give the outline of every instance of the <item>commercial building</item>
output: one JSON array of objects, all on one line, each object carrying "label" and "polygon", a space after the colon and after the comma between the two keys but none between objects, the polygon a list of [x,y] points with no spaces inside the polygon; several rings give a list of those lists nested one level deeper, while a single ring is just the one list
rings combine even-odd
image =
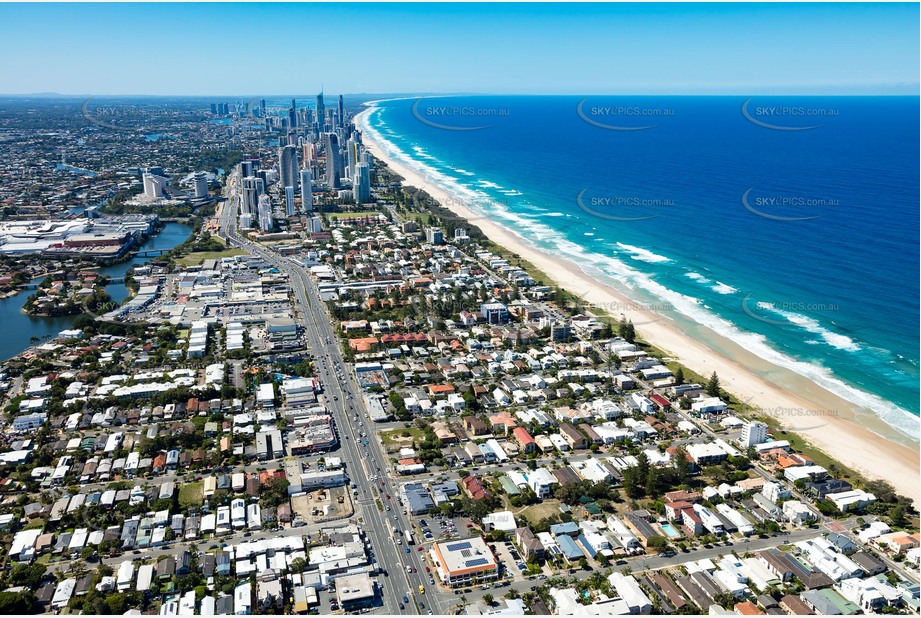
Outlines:
[{"label": "commercial building", "polygon": [[284,456],[284,447],[281,432],[277,429],[273,428],[256,432],[256,443],[257,455],[259,459],[264,460],[278,458]]},{"label": "commercial building", "polygon": [[412,515],[420,515],[427,514],[431,509],[435,508],[435,503],[427,489],[420,483],[407,483],[401,487],[400,491],[402,500],[408,512]]},{"label": "commercial building", "polygon": [[359,573],[359,574],[343,576],[336,578],[336,595],[340,606],[345,612],[372,606],[376,601],[376,586],[369,573]]},{"label": "commercial building", "polygon": [[327,414],[316,414],[298,417],[295,423],[295,427],[288,435],[288,443],[292,455],[301,455],[332,449],[337,443],[332,417]]},{"label": "commercial building", "polygon": [[471,584],[475,582],[485,582],[497,579],[499,571],[496,558],[482,537],[471,537],[465,540],[436,543],[432,546],[430,554],[440,578],[443,583],[452,588]]}]

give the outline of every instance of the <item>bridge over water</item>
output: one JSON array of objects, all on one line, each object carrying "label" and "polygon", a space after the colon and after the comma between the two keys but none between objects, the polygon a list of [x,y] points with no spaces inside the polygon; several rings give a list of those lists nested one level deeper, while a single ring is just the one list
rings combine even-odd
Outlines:
[{"label": "bridge over water", "polygon": [[[18,288],[22,290],[35,290],[39,288],[40,282],[31,282],[29,283],[21,284]],[[109,279],[107,283],[114,284],[121,284],[125,283],[125,277],[124,276],[120,277],[114,277]]]},{"label": "bridge over water", "polygon": [[149,257],[160,256],[169,252],[172,249],[151,249],[147,250],[140,251],[131,254],[135,257]]}]

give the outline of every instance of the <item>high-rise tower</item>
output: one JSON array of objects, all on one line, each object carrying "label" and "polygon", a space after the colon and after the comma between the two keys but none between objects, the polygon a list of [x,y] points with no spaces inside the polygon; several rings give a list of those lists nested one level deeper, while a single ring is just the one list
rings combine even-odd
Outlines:
[{"label": "high-rise tower", "polygon": [[288,145],[279,149],[279,176],[282,187],[290,186],[297,187],[298,177],[298,166],[297,147],[293,145]]}]

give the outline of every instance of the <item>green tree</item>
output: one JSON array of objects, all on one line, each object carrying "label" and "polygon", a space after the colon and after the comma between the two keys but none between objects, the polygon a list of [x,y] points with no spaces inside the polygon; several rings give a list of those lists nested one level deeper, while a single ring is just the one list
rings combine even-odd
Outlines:
[{"label": "green tree", "polygon": [[22,586],[33,590],[37,590],[44,575],[45,569],[41,564],[33,564],[15,563],[8,577],[8,582],[11,587]]},{"label": "green tree", "polygon": [[655,550],[660,553],[667,551],[669,546],[668,540],[662,536],[656,535],[651,537],[647,541],[647,547]]},{"label": "green tree", "polygon": [[109,614],[116,615],[122,615],[127,609],[127,599],[123,593],[114,593],[116,594],[111,594],[105,599]]},{"label": "green tree", "polygon": [[622,338],[631,343],[634,343],[635,339],[635,329],[633,324],[624,317],[622,317],[618,326],[618,335]]},{"label": "green tree", "polygon": [[676,385],[683,385],[685,378],[683,368],[679,366],[676,371],[674,375],[674,380]]},{"label": "green tree", "polygon": [[675,471],[679,484],[686,484],[690,479],[692,473],[691,470],[691,463],[688,459],[686,450],[682,447],[677,447],[674,458]]},{"label": "green tree", "polygon": [[632,499],[637,499],[642,497],[646,494],[641,484],[641,479],[639,469],[637,466],[632,466],[623,470],[623,477],[622,481],[624,489],[628,497]]},{"label": "green tree", "polygon": [[650,467],[647,474],[645,484],[646,494],[649,496],[654,497],[658,495],[661,489],[658,470],[654,467]]},{"label": "green tree", "polygon": [[27,590],[15,593],[6,591],[0,591],[0,614],[4,615],[29,614],[36,613],[32,610],[35,604],[35,598],[32,590]]},{"label": "green tree", "polygon": [[649,474],[650,468],[650,463],[648,457],[645,452],[641,452],[637,457],[638,465],[638,471],[640,479],[645,480]]},{"label": "green tree", "polygon": [[298,557],[291,561],[290,568],[293,573],[301,573],[306,569],[307,564],[304,558]]},{"label": "green tree", "polygon": [[706,385],[706,391],[709,396],[714,397],[718,397],[720,394],[720,384],[718,376],[716,372],[714,371],[711,376]]},{"label": "green tree", "polygon": [[275,507],[288,501],[288,487],[290,483],[287,479],[275,477],[270,479],[265,483],[260,486],[260,504],[263,508],[268,507]]}]

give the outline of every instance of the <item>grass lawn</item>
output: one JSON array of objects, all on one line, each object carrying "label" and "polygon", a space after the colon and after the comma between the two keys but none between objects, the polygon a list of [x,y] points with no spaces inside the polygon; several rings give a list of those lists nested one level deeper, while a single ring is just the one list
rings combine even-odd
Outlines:
[{"label": "grass lawn", "polygon": [[[413,440],[423,440],[425,436],[424,432],[420,429],[414,427],[408,429],[402,428],[381,432],[381,437],[384,443],[389,446],[396,446],[401,447],[406,446],[410,446]],[[410,434],[404,438],[404,433]]]},{"label": "grass lawn", "polygon": [[548,517],[560,515],[559,505],[559,501],[554,499],[548,499],[540,503],[529,506],[516,515],[527,517],[530,522],[535,522]]},{"label": "grass lawn", "polygon": [[379,211],[362,211],[358,212],[349,212],[329,213],[325,213],[327,217],[331,219],[348,218],[353,218],[368,217],[375,216],[381,214]]},{"label": "grass lawn", "polygon": [[421,225],[426,226],[430,225],[432,217],[431,213],[422,213],[413,211],[408,215],[403,215],[407,218],[415,221]]},{"label": "grass lawn", "polygon": [[203,482],[195,482],[193,483],[185,483],[180,486],[178,499],[180,507],[184,507],[201,506],[203,497]]},{"label": "grass lawn", "polygon": [[42,565],[47,567],[50,561],[51,555],[50,553],[44,553],[35,559],[35,563]]},{"label": "grass lawn", "polygon": [[238,255],[244,255],[247,253],[245,250],[236,248],[213,252],[193,252],[176,260],[177,264],[185,266],[200,265],[205,259],[218,259],[226,257],[232,257]]}]

